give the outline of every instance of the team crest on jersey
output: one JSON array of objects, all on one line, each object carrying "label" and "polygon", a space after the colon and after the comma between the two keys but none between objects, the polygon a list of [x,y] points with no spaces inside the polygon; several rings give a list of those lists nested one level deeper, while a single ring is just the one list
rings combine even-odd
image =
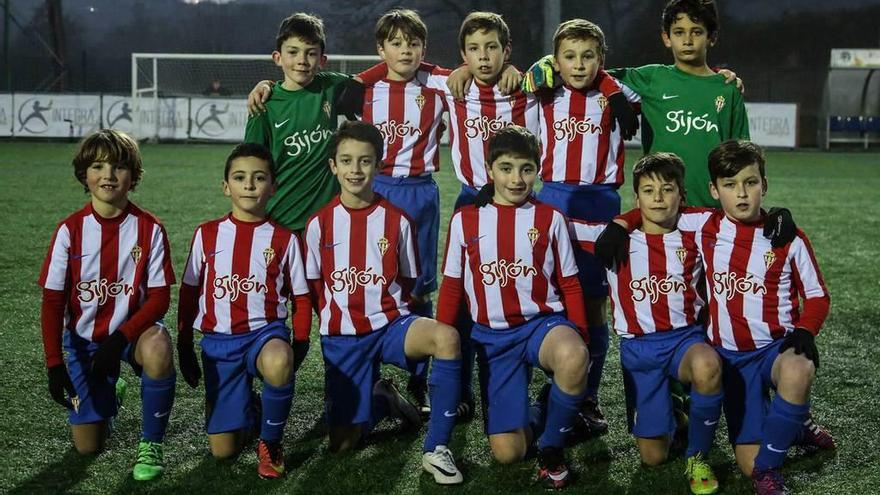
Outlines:
[{"label": "team crest on jersey", "polygon": [[331,117],[331,106],[329,102],[328,101],[324,101],[322,105],[322,109],[328,119]]},{"label": "team crest on jersey", "polygon": [[516,97],[512,96],[509,99],[509,103],[512,109],[516,104]]},{"label": "team crest on jersey", "polygon": [[533,247],[535,246],[540,234],[537,228],[533,227],[528,230],[527,234],[529,239],[532,246]]},{"label": "team crest on jersey", "polygon": [[418,106],[419,110],[422,110],[425,104],[426,100],[424,96],[420,94],[419,95],[415,97],[415,101],[417,106]]},{"label": "team crest on jersey", "polygon": [[136,266],[138,264],[141,258],[142,254],[142,249],[140,246],[136,245],[130,250],[130,255]]},{"label": "team crest on jersey", "polygon": [[679,260],[683,265],[687,256],[687,249],[684,247],[680,247],[676,249],[676,255]]},{"label": "team crest on jersey", "polygon": [[262,251],[264,252],[262,252],[265,263],[267,266],[274,260],[275,256],[275,251],[272,247],[267,247],[267,248]]},{"label": "team crest on jersey", "polygon": [[725,99],[724,97],[719,95],[715,100],[715,104],[716,112],[719,114],[724,107],[725,103]]},{"label": "team crest on jersey", "polygon": [[604,112],[604,111],[607,106],[608,102],[607,98],[603,95],[600,95],[597,100],[600,110]]},{"label": "team crest on jersey", "polygon": [[776,260],[776,256],[774,252],[772,251],[767,251],[764,255],[764,261],[766,269],[769,270]]},{"label": "team crest on jersey", "polygon": [[390,244],[388,240],[384,237],[382,237],[378,239],[377,244],[378,247],[380,252],[383,256],[385,255],[388,249]]}]

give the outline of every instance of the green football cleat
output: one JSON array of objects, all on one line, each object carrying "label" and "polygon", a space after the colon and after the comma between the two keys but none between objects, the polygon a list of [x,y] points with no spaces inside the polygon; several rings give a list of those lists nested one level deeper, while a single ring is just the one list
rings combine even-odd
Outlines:
[{"label": "green football cleat", "polygon": [[147,481],[155,479],[164,472],[163,459],[163,447],[162,443],[155,443],[141,438],[138,447],[138,453],[136,463],[133,469],[133,476],[135,480],[142,481]]},{"label": "green football cleat", "polygon": [[122,408],[127,391],[127,382],[123,378],[119,377],[115,385],[116,401],[118,408]]},{"label": "green football cleat", "polygon": [[718,491],[719,485],[712,469],[703,459],[701,453],[688,457],[685,474],[688,480],[691,493],[695,495],[702,495],[713,494]]}]

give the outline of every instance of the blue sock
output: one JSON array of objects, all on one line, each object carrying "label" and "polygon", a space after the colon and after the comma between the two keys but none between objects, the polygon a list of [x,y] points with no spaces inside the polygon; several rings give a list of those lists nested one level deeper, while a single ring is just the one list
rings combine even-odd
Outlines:
[{"label": "blue sock", "polygon": [[283,431],[290,412],[294,394],[294,380],[287,384],[279,387],[276,387],[264,381],[261,401],[262,405],[262,414],[260,432],[260,438],[268,442],[276,442],[280,441],[283,435]]},{"label": "blue sock", "polygon": [[609,344],[609,331],[607,323],[602,325],[589,326],[588,330],[590,339],[589,347],[590,355],[590,368],[588,373],[585,397],[594,398],[598,404],[598,394],[606,356]]},{"label": "blue sock", "polygon": [[809,414],[810,407],[809,402],[802,405],[791,404],[783,399],[780,395],[776,394],[771,403],[762,428],[762,443],[755,461],[755,468],[764,470],[781,466],[788,450],[797,436]]},{"label": "blue sock", "polygon": [[547,409],[545,427],[543,432],[539,438],[538,445],[540,449],[547,447],[563,447],[568,433],[571,429],[579,407],[585,394],[571,395],[564,392],[554,383],[551,387]]},{"label": "blue sock", "polygon": [[689,410],[688,445],[685,457],[690,457],[700,452],[705,457],[713,444],[718,422],[721,414],[723,399],[723,392],[711,395],[704,395],[692,389],[690,396],[691,400]]},{"label": "blue sock", "polygon": [[455,413],[460,399],[461,359],[439,359],[434,357],[429,379],[429,384],[431,411],[427,434],[424,441],[424,452],[432,452],[437,445],[448,445],[456,419]]},{"label": "blue sock", "polygon": [[167,378],[156,380],[151,378],[144,372],[141,377],[142,422],[143,438],[151,442],[159,443],[163,441],[175,396],[176,372]]}]

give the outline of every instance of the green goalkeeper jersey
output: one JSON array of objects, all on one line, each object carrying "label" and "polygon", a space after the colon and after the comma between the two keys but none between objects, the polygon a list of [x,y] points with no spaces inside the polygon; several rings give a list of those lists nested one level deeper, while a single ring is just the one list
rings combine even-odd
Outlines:
[{"label": "green goalkeeper jersey", "polygon": [[298,231],[303,229],[310,215],[328,203],[339,191],[338,182],[331,172],[328,162],[328,143],[337,126],[338,102],[351,76],[330,72],[319,72],[308,86],[297,91],[284,90],[280,83],[275,85],[270,99],[266,103],[266,112],[250,117],[247,123],[244,141],[263,144],[269,148],[275,162],[275,179],[277,191],[268,204],[268,212],[271,218],[290,229]]},{"label": "green goalkeeper jersey", "polygon": [[688,205],[720,207],[709,193],[709,176],[707,160],[710,151],[721,142],[730,139],[749,139],[748,120],[742,95],[733,84],[726,84],[722,75],[698,76],[686,73],[672,65],[653,64],[635,68],[614,69],[608,72],[640,95],[642,112],[653,130],[653,139],[650,143],[650,152],[662,151],[675,153],[684,161],[686,168],[685,184]]}]

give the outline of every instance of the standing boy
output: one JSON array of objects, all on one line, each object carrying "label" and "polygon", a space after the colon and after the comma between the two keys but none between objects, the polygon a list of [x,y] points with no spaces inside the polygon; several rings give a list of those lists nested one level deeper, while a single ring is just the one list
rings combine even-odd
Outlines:
[{"label": "standing boy", "polygon": [[113,130],[101,130],[83,139],[73,160],[74,175],[91,196],[88,204],[62,221],[55,231],[37,283],[43,287],[41,324],[52,399],[68,409],[75,447],[80,454],[93,454],[103,449],[110,421],[117,413],[116,383],[119,378],[121,360],[127,361],[141,378],[142,430],[133,477],[137,480],[152,480],[163,473],[163,441],[173,403],[176,377],[172,361],[171,341],[162,320],[170,302],[170,286],[175,282],[166,232],[157,218],[128,201],[128,195],[139,183],[144,171],[137,143],[126,134]]}]

